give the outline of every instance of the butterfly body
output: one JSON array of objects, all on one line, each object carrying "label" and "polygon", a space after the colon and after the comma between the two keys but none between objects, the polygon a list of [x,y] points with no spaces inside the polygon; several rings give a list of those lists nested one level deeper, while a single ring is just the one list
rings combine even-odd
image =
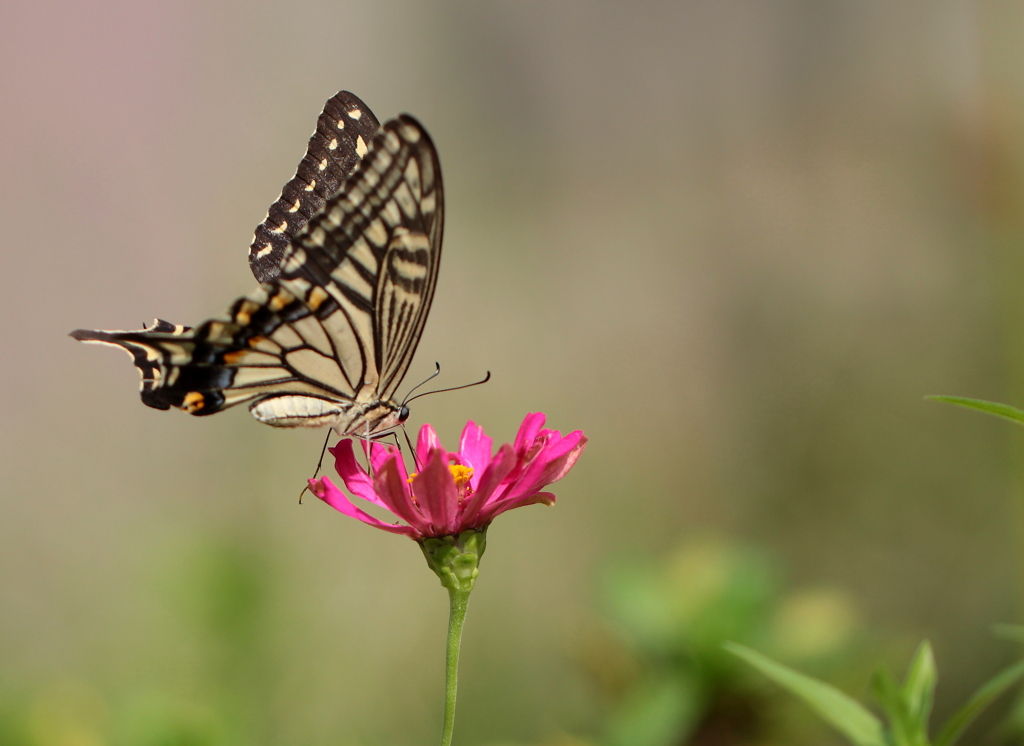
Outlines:
[{"label": "butterfly body", "polygon": [[[353,121],[376,124],[372,114],[354,95],[343,92],[328,101],[303,162],[257,231],[249,256],[253,272],[262,282],[254,291],[234,302],[226,313],[190,329],[158,320],[150,328],[134,332],[78,330],[71,335],[82,341],[118,346],[129,353],[140,372],[142,402],[158,409],[178,408],[195,415],[207,415],[244,402],[260,422],[280,427],[329,426],[342,435],[375,435],[397,427],[409,414],[393,399],[413,356],[430,307],[439,266],[443,223],[443,192],[438,157],[428,134],[414,118],[404,115],[386,123],[367,144],[361,134],[349,138],[346,151],[341,137],[328,138],[331,126],[346,125],[338,110],[361,114],[339,131],[356,132]],[[335,192],[309,201],[320,209],[304,219],[301,200],[291,200],[296,191],[314,192],[332,170],[351,171]],[[292,204],[292,214],[280,207]]]}]

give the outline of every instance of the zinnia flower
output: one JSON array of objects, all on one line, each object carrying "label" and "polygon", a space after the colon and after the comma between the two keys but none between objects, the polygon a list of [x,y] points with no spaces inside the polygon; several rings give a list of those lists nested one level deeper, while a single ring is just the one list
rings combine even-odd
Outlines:
[{"label": "zinnia flower", "polygon": [[458,535],[465,531],[484,529],[497,515],[514,508],[537,503],[554,504],[555,495],[541,490],[569,473],[588,441],[581,430],[563,436],[556,430],[543,429],[545,414],[532,412],[524,420],[513,444],[505,444],[493,453],[492,440],[472,420],[464,427],[458,451],[448,452],[441,445],[434,429],[427,423],[420,430],[416,450],[417,473],[408,476],[400,452],[377,443],[371,445],[372,476],[356,461],[352,439],[343,440],[330,450],[336,460],[336,468],[348,492],[390,512],[406,524],[392,524],[377,519],[355,505],[328,477],[309,480],[312,493],[340,512],[382,530],[406,535],[422,543],[425,539]]},{"label": "zinnia flower", "polygon": [[464,427],[458,452],[445,451],[434,429],[427,423],[421,428],[414,456],[418,472],[408,475],[400,452],[375,442],[370,445],[370,471],[356,461],[352,439],[341,440],[331,451],[336,461],[336,469],[349,493],[390,512],[405,524],[392,524],[377,519],[360,508],[327,478],[309,480],[311,492],[340,512],[382,530],[405,535],[417,541],[430,568],[449,592],[450,610],[446,656],[445,716],[442,744],[450,744],[453,730],[459,648],[469,597],[479,573],[479,564],[486,547],[486,528],[495,517],[510,509],[536,503],[553,504],[556,496],[542,489],[567,475],[588,442],[581,430],[562,436],[558,431],[543,429],[545,414],[532,412],[524,420],[513,444],[504,444],[494,453],[491,439],[472,420]]}]

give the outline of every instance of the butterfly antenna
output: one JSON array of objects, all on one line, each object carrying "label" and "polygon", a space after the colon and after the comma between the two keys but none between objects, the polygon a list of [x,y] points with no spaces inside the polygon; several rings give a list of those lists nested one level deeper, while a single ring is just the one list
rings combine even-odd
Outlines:
[{"label": "butterfly antenna", "polygon": [[[327,438],[326,436],[313,479],[317,477],[322,466],[322,462],[327,449],[328,442],[332,431],[328,429]],[[308,482],[304,488],[300,493],[298,500],[299,504],[302,505],[302,498],[305,492],[309,490],[309,485]]]},{"label": "butterfly antenna", "polygon": [[412,393],[440,374],[440,363],[435,361],[436,371],[425,379],[425,380],[413,387],[408,393],[403,401],[401,406],[404,406],[409,401]]},{"label": "butterfly antenna", "polygon": [[430,391],[419,394],[414,397],[408,398],[403,402],[403,406],[408,403],[416,399],[429,395],[438,393],[449,392],[469,388],[487,383],[491,377],[491,372],[487,371],[486,375],[482,380],[475,382],[454,387]]}]

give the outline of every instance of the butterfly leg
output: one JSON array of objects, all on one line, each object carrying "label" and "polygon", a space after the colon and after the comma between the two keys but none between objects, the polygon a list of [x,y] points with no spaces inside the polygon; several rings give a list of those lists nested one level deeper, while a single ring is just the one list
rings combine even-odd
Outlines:
[{"label": "butterfly leg", "polygon": [[363,439],[366,459],[369,469],[369,473],[371,480],[375,479],[373,463],[371,456],[372,450],[372,439],[370,433],[370,425],[368,421],[366,424],[366,434]]},{"label": "butterfly leg", "polygon": [[[420,471],[421,467],[418,461],[416,450],[413,445],[403,422],[401,426],[404,437],[410,449],[414,464],[414,471]],[[395,438],[397,444],[398,439],[396,434]],[[400,445],[399,446],[399,450],[401,450]]]},{"label": "butterfly leg", "polygon": [[[326,452],[332,430],[328,429],[327,435],[325,439],[314,475],[313,480],[317,477],[322,466],[323,459]],[[309,488],[308,481],[306,485],[300,493],[298,500],[299,504],[302,505],[302,497]]]}]

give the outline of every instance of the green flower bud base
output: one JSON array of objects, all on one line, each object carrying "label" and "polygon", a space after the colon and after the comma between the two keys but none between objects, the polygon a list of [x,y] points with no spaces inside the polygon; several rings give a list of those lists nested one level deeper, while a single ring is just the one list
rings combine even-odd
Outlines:
[{"label": "green flower bud base", "polygon": [[446,691],[442,746],[450,746],[453,732],[457,684],[457,671],[461,639],[469,597],[479,571],[478,566],[486,545],[486,528],[477,530],[467,530],[455,536],[434,537],[422,539],[419,543],[430,568],[440,579],[443,586],[448,589],[450,598],[450,613],[446,654]]},{"label": "green flower bud base", "polygon": [[477,530],[468,530],[457,535],[426,538],[418,541],[430,568],[440,578],[442,585],[451,591],[471,591],[479,571],[478,566],[486,546],[486,528]]}]

